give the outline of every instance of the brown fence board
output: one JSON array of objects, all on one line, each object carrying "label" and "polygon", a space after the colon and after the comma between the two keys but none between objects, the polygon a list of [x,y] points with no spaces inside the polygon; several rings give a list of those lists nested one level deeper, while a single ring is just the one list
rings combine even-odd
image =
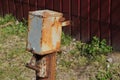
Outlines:
[{"label": "brown fence board", "polygon": [[111,15],[112,19],[112,24],[119,25],[120,27],[120,15],[119,17],[120,13],[120,0],[112,0],[112,12],[111,10],[112,17]]},{"label": "brown fence board", "polygon": [[45,5],[46,9],[53,9],[53,0],[46,0],[46,1]]},{"label": "brown fence board", "polygon": [[[100,37],[100,26],[99,21],[100,21],[99,17],[100,17],[99,9],[100,5],[99,0],[91,0],[90,8],[91,10],[90,14],[91,16],[91,32],[90,30],[91,34],[91,37],[94,36]],[[94,3],[93,4],[93,2],[94,2]]]},{"label": "brown fence board", "polygon": [[3,9],[2,0],[0,0],[0,15],[3,15]]},{"label": "brown fence board", "polygon": [[101,6],[101,20],[102,22],[106,22],[107,24],[109,17],[109,0],[101,0],[101,4],[104,6]]},{"label": "brown fence board", "polygon": [[[91,19],[94,20],[98,20],[98,0],[91,0]],[[94,2],[94,3],[93,4],[93,2]]]},{"label": "brown fence board", "polygon": [[112,7],[111,12],[111,23],[112,25],[111,24],[112,38],[112,46],[115,48],[113,49],[120,50],[120,15],[119,17],[120,13],[120,0],[112,0],[111,4],[112,2],[112,6],[111,9]]},{"label": "brown fence board", "polygon": [[60,11],[60,0],[53,0],[53,9],[56,11]]},{"label": "brown fence board", "polygon": [[95,36],[100,37],[100,33],[99,22],[97,21],[92,20],[91,23],[91,36]]},{"label": "brown fence board", "polygon": [[24,19],[23,18],[23,13],[22,8],[22,4],[21,0],[15,0],[15,4],[16,12],[16,17],[20,20]]},{"label": "brown fence board", "polygon": [[78,4],[78,0],[72,0],[71,5],[71,11],[72,15],[78,16],[78,5],[81,5],[79,4],[81,3]]},{"label": "brown fence board", "polygon": [[29,7],[29,0],[22,0],[22,5],[23,13],[23,17],[26,19],[28,19],[28,15]]},{"label": "brown fence board", "polygon": [[81,8],[77,8],[80,6],[80,2],[77,0],[73,0],[75,1],[71,0],[71,11],[72,19],[71,17],[72,20],[71,33],[72,36],[78,40],[80,40],[80,19],[79,21],[80,14],[79,9]]},{"label": "brown fence board", "polygon": [[72,16],[72,21],[74,21],[72,24],[72,26],[71,35],[78,40],[80,40],[80,24],[79,17]]},{"label": "brown fence board", "polygon": [[106,39],[108,44],[110,44],[110,41],[109,40],[111,36],[110,33],[109,24],[101,24],[101,37],[102,39]]},{"label": "brown fence board", "polygon": [[8,5],[9,3],[9,13],[14,14],[12,15],[16,15],[15,6],[14,0],[9,0]]},{"label": "brown fence board", "polygon": [[120,26],[116,26],[112,27],[112,45],[115,50],[120,50]]},{"label": "brown fence board", "polygon": [[69,2],[70,4],[70,0],[63,0],[62,5],[62,11],[63,13],[67,13],[69,16],[70,10],[70,6]]},{"label": "brown fence board", "polygon": [[89,25],[88,22],[89,24],[88,16],[89,18],[88,13],[88,0],[82,0],[81,3],[81,39],[84,43],[85,42],[89,41],[90,37],[90,29],[88,25]]},{"label": "brown fence board", "polygon": [[110,19],[109,11],[109,7],[110,3],[109,5],[109,0],[103,0],[105,1],[102,0],[101,3],[103,6],[101,6],[101,16],[100,14],[101,18],[101,38],[103,38],[107,40],[108,44],[110,44],[109,41],[110,36],[111,38],[109,27],[109,17]]},{"label": "brown fence board", "polygon": [[8,4],[8,0],[2,0],[3,12],[3,14],[9,14],[9,9]]},{"label": "brown fence board", "polygon": [[37,7],[38,11],[40,9],[45,9],[45,0],[38,0],[37,3]]},{"label": "brown fence board", "polygon": [[30,10],[31,11],[33,11],[37,9],[37,0],[29,0]]}]

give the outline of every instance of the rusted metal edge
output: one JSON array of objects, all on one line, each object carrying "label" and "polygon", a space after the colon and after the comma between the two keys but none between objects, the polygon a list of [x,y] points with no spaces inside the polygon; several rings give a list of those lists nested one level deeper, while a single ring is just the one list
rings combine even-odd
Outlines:
[{"label": "rusted metal edge", "polygon": [[51,50],[47,51],[44,51],[40,53],[35,52],[32,50],[27,48],[25,49],[33,54],[41,55],[41,56],[53,53],[61,51],[58,49]]},{"label": "rusted metal edge", "polygon": [[41,10],[33,11],[29,11],[29,14],[36,16],[45,17],[52,17],[63,16],[63,14],[59,12],[49,10],[45,9],[47,10]]},{"label": "rusted metal edge", "polygon": [[31,12],[29,12],[29,15],[35,16],[43,18],[43,16],[41,15],[34,14]]}]

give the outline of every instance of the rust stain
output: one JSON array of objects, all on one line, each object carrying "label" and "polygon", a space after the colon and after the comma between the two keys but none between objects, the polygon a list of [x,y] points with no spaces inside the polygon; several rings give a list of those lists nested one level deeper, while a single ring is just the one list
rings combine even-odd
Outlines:
[{"label": "rust stain", "polygon": [[46,51],[51,49],[52,47],[52,36],[51,38],[52,33],[51,29],[52,23],[50,18],[44,18],[44,21],[42,29],[42,51]]},{"label": "rust stain", "polygon": [[56,47],[56,49],[60,49],[60,43],[62,42],[57,42]]},{"label": "rust stain", "polygon": [[43,20],[42,35],[41,43],[42,45],[41,46],[42,50],[41,48],[42,52],[43,53],[54,51],[56,50],[56,51],[60,48],[61,34],[62,30],[61,26],[61,22],[58,20],[62,17],[61,16],[59,17],[44,17]]}]

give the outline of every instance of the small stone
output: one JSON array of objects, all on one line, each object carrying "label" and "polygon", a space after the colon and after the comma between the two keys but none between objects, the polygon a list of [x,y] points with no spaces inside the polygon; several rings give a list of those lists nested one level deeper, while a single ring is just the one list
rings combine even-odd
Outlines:
[{"label": "small stone", "polygon": [[107,62],[112,63],[113,61],[113,59],[112,58],[109,58],[108,57]]},{"label": "small stone", "polygon": [[73,40],[74,41],[76,41],[75,37]]}]

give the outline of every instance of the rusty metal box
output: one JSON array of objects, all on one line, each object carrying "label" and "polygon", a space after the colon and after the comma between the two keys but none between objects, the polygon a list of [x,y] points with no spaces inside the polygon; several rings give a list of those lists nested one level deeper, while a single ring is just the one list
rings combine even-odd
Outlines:
[{"label": "rusty metal box", "polygon": [[58,51],[60,47],[61,39],[62,26],[62,22],[60,20],[63,16],[63,14],[61,13],[49,10],[40,10],[36,11],[33,11],[29,12],[28,25],[28,33],[27,46],[27,50],[31,51],[36,54],[43,55]]}]

